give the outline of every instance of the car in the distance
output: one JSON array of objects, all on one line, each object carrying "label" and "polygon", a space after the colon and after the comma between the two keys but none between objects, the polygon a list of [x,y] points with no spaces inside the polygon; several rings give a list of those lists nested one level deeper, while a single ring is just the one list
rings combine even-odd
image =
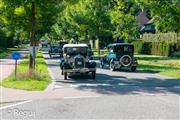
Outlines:
[{"label": "car in the distance", "polygon": [[66,44],[68,44],[68,41],[64,40],[62,40],[57,44],[59,44],[60,50],[60,57],[63,57],[63,46]]},{"label": "car in the distance", "polygon": [[58,55],[59,57],[60,53],[60,49],[59,45],[50,45],[50,48],[48,52],[51,59],[54,55]]}]

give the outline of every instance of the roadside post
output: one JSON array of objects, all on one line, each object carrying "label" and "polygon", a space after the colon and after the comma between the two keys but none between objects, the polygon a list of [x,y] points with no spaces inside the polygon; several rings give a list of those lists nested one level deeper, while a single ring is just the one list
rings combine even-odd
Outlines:
[{"label": "roadside post", "polygon": [[17,61],[21,58],[21,54],[18,52],[13,52],[11,55],[12,59],[16,60],[15,61],[15,77],[16,79],[17,71]]},{"label": "roadside post", "polygon": [[28,47],[28,49],[30,53],[33,57],[33,67],[35,70],[35,59],[37,54],[39,50],[39,47],[37,46],[32,46]]}]

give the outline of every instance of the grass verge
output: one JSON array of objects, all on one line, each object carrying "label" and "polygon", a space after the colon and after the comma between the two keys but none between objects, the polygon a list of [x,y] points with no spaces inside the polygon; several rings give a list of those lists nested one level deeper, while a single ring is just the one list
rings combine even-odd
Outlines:
[{"label": "grass verge", "polygon": [[134,56],[138,58],[139,67],[138,65],[138,70],[148,72],[154,73],[158,73],[163,75],[170,76],[178,78],[180,78],[180,58],[170,57],[159,56],[147,55],[136,55]]},{"label": "grass verge", "polygon": [[1,86],[11,88],[26,90],[31,91],[39,91],[43,90],[49,85],[51,78],[48,72],[48,69],[42,54],[41,52],[39,53],[38,54],[36,60],[36,71],[34,73],[30,73],[29,70],[28,58],[23,59],[23,60],[18,66],[17,72],[17,76],[16,79],[14,73],[0,83]]},{"label": "grass verge", "polygon": [[25,45],[20,46],[15,48],[9,48],[1,50],[0,48],[0,59],[4,58],[9,55],[12,51],[19,51],[21,49],[25,48]]}]

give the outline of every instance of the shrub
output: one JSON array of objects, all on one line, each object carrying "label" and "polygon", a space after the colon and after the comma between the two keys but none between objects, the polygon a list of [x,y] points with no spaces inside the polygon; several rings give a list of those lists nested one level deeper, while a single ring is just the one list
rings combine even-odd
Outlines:
[{"label": "shrub", "polygon": [[177,33],[160,33],[156,34],[145,34],[143,35],[143,39],[141,41],[137,40],[135,40],[131,43],[134,44],[135,48],[135,52],[144,54],[148,54],[164,56],[169,56],[175,52],[180,52],[180,43],[178,43],[179,38]]},{"label": "shrub", "polygon": [[141,53],[142,51],[143,42],[140,40],[135,40],[131,43],[134,45],[134,49],[135,53]]}]

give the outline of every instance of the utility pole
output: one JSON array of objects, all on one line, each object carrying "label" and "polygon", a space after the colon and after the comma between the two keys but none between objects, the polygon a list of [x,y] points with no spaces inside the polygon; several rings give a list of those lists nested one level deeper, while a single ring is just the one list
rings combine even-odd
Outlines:
[{"label": "utility pole", "polygon": [[30,28],[31,26],[30,37],[30,47],[33,47],[33,54],[30,54],[29,68],[30,70],[34,70],[35,68],[35,48],[36,42],[35,38],[36,40],[35,35],[35,27],[36,23],[34,22],[36,22],[35,13],[35,0],[32,0],[31,7],[31,23]]}]

